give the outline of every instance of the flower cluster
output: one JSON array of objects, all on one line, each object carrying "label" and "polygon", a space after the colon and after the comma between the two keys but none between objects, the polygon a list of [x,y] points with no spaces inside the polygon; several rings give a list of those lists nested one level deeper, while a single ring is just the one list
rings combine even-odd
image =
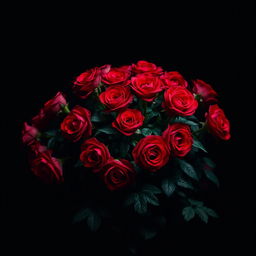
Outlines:
[{"label": "flower cluster", "polygon": [[[69,153],[70,161],[78,161],[84,172],[88,172],[99,177],[99,181],[110,191],[133,188],[138,183],[142,183],[145,176],[152,174],[161,176],[167,172],[174,173],[170,166],[174,163],[183,163],[191,169],[191,165],[185,161],[188,155],[192,156],[199,149],[206,151],[200,140],[208,132],[217,138],[224,140],[230,139],[230,124],[223,111],[219,106],[218,95],[209,84],[199,79],[188,81],[178,71],[164,71],[162,67],[146,61],[139,61],[135,64],[118,67],[106,65],[89,69],[77,76],[71,87],[72,94],[67,96],[60,92],[53,98],[45,103],[43,107],[36,116],[32,118],[31,125],[25,122],[22,134],[22,141],[28,147],[32,172],[45,183],[65,183],[65,166],[61,160],[67,158],[65,151]],[[166,194],[170,194],[170,184],[163,181],[162,187]],[[181,167],[188,176],[197,179],[197,175],[192,171]],[[176,183],[180,184],[177,178]]]}]

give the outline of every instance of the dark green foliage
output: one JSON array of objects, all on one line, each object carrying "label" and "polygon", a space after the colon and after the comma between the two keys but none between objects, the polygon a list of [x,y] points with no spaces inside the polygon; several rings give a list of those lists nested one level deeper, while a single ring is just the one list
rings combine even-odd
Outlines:
[{"label": "dark green foliage", "polygon": [[83,209],[75,215],[73,219],[73,223],[76,223],[81,222],[86,220],[87,224],[90,229],[90,230],[94,232],[98,230],[101,224],[101,217],[99,213],[97,211],[90,208],[87,208]]},{"label": "dark green foliage", "polygon": [[205,152],[207,153],[207,151],[200,141],[194,137],[193,140],[193,147],[200,149]]},{"label": "dark green foliage", "polygon": [[221,186],[220,185],[218,178],[213,172],[212,170],[204,169],[205,176],[211,181],[215,184],[216,184],[217,187]]},{"label": "dark green foliage", "polygon": [[148,128],[143,128],[141,131],[141,132],[145,137],[152,134],[152,130]]},{"label": "dark green foliage", "polygon": [[192,165],[185,161],[186,160],[177,159],[177,160],[182,171],[191,178],[198,181],[198,179],[199,181],[198,176],[195,170]]},{"label": "dark green foliage", "polygon": [[133,205],[135,212],[142,215],[146,214],[148,210],[148,204],[155,206],[159,206],[159,201],[157,197],[154,195],[162,193],[161,192],[161,190],[155,186],[148,184],[146,184],[138,191],[130,194],[125,201],[124,205],[127,206],[131,206]]},{"label": "dark green foliage", "polygon": [[167,179],[163,179],[161,187],[162,187],[162,189],[166,195],[166,196],[170,197],[174,192],[176,188],[176,186],[174,182],[170,179],[166,178]]},{"label": "dark green foliage", "polygon": [[183,207],[182,213],[184,217],[185,220],[188,221],[189,221],[194,218],[195,214],[195,212],[193,208],[189,206],[184,208]]}]

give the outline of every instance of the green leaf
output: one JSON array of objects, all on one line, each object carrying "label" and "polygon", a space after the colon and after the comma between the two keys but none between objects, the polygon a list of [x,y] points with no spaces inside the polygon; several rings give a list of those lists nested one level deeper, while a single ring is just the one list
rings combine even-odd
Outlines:
[{"label": "green leaf", "polygon": [[203,157],[204,162],[211,168],[213,169],[217,166],[216,165],[211,159],[207,157]]},{"label": "green leaf", "polygon": [[180,117],[176,117],[170,122],[173,123],[181,123],[186,124],[190,126],[198,126],[198,123],[194,122],[183,117],[182,117],[178,116]]},{"label": "green leaf", "polygon": [[184,217],[185,220],[188,221],[189,221],[194,218],[195,214],[195,212],[193,208],[189,206],[184,208],[183,207],[182,213]]},{"label": "green leaf", "polygon": [[48,141],[47,147],[50,149],[53,149],[56,145],[56,137],[51,137]]},{"label": "green leaf", "polygon": [[139,196],[137,196],[134,204],[134,208],[135,212],[139,213],[137,214],[142,214],[142,215],[146,213],[147,211],[147,201],[145,200],[145,196],[144,198],[141,194],[136,194]]},{"label": "green leaf", "polygon": [[117,132],[114,128],[110,127],[102,127],[104,128],[99,128],[96,133],[95,135],[100,134],[98,133],[103,133],[111,135],[109,134],[117,134]]},{"label": "green leaf", "polygon": [[173,193],[175,191],[176,185],[169,179],[164,179],[162,182],[162,186],[161,184],[162,189],[167,196],[170,197]]},{"label": "green leaf", "polygon": [[217,177],[212,170],[210,170],[204,169],[205,176],[211,181],[219,187],[220,185],[219,181]]},{"label": "green leaf", "polygon": [[161,135],[162,134],[162,130],[160,128],[156,128],[156,127],[152,129],[152,133],[155,135]]},{"label": "green leaf", "polygon": [[153,185],[149,184],[145,184],[142,189],[142,191],[147,192],[154,194],[161,194],[161,190],[157,187]]},{"label": "green leaf", "polygon": [[158,199],[154,194],[150,193],[142,193],[141,196],[143,196],[145,201],[150,204],[154,205],[155,206],[159,206],[159,201]]},{"label": "green leaf", "polygon": [[192,165],[187,162],[184,160],[178,159],[179,164],[182,171],[186,174],[193,179],[198,180],[196,181],[200,180],[198,178],[198,176],[195,170]]},{"label": "green leaf", "polygon": [[151,229],[145,228],[141,228],[139,231],[139,233],[142,237],[144,240],[148,240],[153,238],[157,235],[157,231]]},{"label": "green leaf", "polygon": [[214,218],[218,218],[219,216],[218,215],[213,209],[203,206],[202,209],[210,216]]},{"label": "green leaf", "polygon": [[93,116],[92,114],[91,121],[94,122],[101,122],[102,120],[102,119],[98,113],[96,112]]},{"label": "green leaf", "polygon": [[203,222],[208,223],[208,217],[207,213],[202,209],[204,208],[199,208],[199,207],[195,209],[196,214],[198,215]]},{"label": "green leaf", "polygon": [[75,215],[73,219],[73,223],[77,223],[86,220],[87,222],[88,227],[94,232],[98,230],[101,224],[101,218],[99,214],[98,214],[93,210],[89,208],[84,208],[86,209],[83,209]]},{"label": "green leaf", "polygon": [[76,214],[74,215],[73,219],[73,223],[77,223],[85,220],[90,214],[90,210],[87,208],[81,210]]},{"label": "green leaf", "polygon": [[56,135],[58,132],[58,130],[51,130],[47,131],[43,134],[46,135],[48,137],[52,137],[56,136]]},{"label": "green leaf", "polygon": [[74,168],[78,168],[83,166],[83,163],[79,160],[74,164]]},{"label": "green leaf", "polygon": [[145,120],[146,124],[148,122],[153,118],[158,116],[159,114],[159,112],[156,112],[149,108],[148,107],[146,116]]},{"label": "green leaf", "polygon": [[198,148],[207,153],[207,151],[200,141],[198,140],[194,137],[193,142],[193,146],[197,148]]},{"label": "green leaf", "polygon": [[98,230],[101,224],[101,217],[97,214],[96,213],[91,211],[91,213],[88,217],[87,220],[87,224],[91,230],[92,231],[94,232]]},{"label": "green leaf", "polygon": [[147,136],[152,134],[152,130],[148,128],[143,128],[141,131],[142,135]]},{"label": "green leaf", "polygon": [[203,202],[201,201],[190,199],[187,200],[191,203],[191,205],[199,207],[199,206],[203,206]]},{"label": "green leaf", "polygon": [[124,203],[124,207],[125,205],[126,207],[131,205],[134,204],[137,199],[138,195],[137,193],[131,193],[126,199]]},{"label": "green leaf", "polygon": [[177,185],[181,187],[193,190],[194,188],[191,183],[188,182],[183,179],[179,179],[177,182]]}]

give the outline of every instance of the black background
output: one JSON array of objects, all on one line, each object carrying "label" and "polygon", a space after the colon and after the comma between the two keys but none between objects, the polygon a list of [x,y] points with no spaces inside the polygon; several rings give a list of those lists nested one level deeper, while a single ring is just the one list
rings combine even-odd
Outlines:
[{"label": "black background", "polygon": [[[72,253],[84,250],[87,255],[96,255],[100,248],[105,248],[105,252],[118,250],[120,255],[124,255],[122,244],[117,238],[109,237],[97,238],[71,228],[67,223],[67,203],[62,197],[61,191],[44,187],[30,175],[25,153],[20,143],[20,130],[24,121],[29,120],[36,114],[45,101],[55,95],[57,91],[67,88],[78,74],[88,68],[109,63],[115,66],[125,64],[129,64],[141,59],[151,61],[167,70],[177,70],[189,78],[199,78],[211,84],[219,92],[221,105],[231,122],[232,138],[227,142],[212,143],[211,153],[218,166],[216,171],[221,183],[220,190],[211,189],[206,198],[211,206],[216,209],[221,218],[206,225],[197,222],[186,224],[177,223],[169,226],[163,235],[144,245],[143,256],[151,253],[159,255],[180,255],[184,252],[202,254],[226,252],[230,254],[241,250],[246,256],[251,254],[255,230],[253,216],[254,156],[254,96],[253,64],[254,59],[252,15],[253,5],[250,1],[238,3],[225,1],[226,4],[214,1],[202,3],[194,2],[189,4],[184,2],[173,3],[131,4],[130,2],[115,4],[108,3],[83,6],[39,6],[22,5],[9,8],[10,23],[6,27],[6,47],[4,51],[7,55],[5,65],[9,69],[4,75],[8,81],[1,87],[7,89],[7,94],[2,94],[2,112],[8,110],[6,117],[2,121],[8,143],[4,150],[8,157],[2,160],[7,163],[2,172],[2,203],[4,215],[0,222],[5,226],[4,235],[8,250],[17,249],[26,252],[52,251],[52,244],[57,251],[71,249]],[[95,253],[89,253],[87,248],[94,248]]]}]

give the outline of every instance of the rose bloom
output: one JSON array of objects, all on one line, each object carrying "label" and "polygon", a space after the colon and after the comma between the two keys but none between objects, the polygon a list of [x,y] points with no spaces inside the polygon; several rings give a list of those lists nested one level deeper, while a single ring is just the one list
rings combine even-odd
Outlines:
[{"label": "rose bloom", "polygon": [[185,124],[179,123],[175,123],[167,126],[169,127],[164,131],[162,136],[169,146],[173,155],[179,157],[184,157],[191,150],[193,143],[193,139],[191,131],[189,126]]},{"label": "rose bloom", "polygon": [[102,143],[95,138],[91,138],[87,140],[82,144],[81,149],[80,159],[84,166],[88,168],[93,168],[95,172],[108,162],[107,161],[111,158],[111,157],[110,153],[108,149],[105,144]]},{"label": "rose bloom", "polygon": [[41,130],[46,129],[49,124],[56,116],[56,115],[61,109],[62,105],[66,105],[67,103],[63,93],[62,92],[58,92],[52,99],[48,100],[40,110],[38,114],[32,118],[32,125],[37,128]]},{"label": "rose bloom", "polygon": [[208,129],[212,134],[221,139],[225,140],[229,140],[231,136],[230,133],[230,123],[228,119],[227,119],[223,110],[216,104],[215,105],[211,105],[209,108],[208,113],[206,113],[206,124]]},{"label": "rose bloom", "polygon": [[111,66],[109,65],[105,65],[101,67],[96,67],[88,70],[80,74],[76,79],[73,85],[73,91],[79,98],[84,99],[88,97],[100,84],[101,80],[101,76],[103,75],[109,71]]},{"label": "rose bloom", "polygon": [[46,114],[51,115],[51,114],[54,115],[58,113],[61,109],[62,106],[67,104],[66,100],[63,93],[62,92],[58,92],[55,96],[44,104],[44,108],[43,109]]},{"label": "rose bloom", "polygon": [[52,119],[52,116],[47,115],[47,113],[43,110],[45,109],[41,108],[38,114],[32,118],[32,125],[40,130],[44,130],[49,124]]},{"label": "rose bloom", "polygon": [[171,72],[166,72],[160,77],[163,82],[163,88],[165,89],[169,88],[173,86],[178,86],[185,87],[185,89],[188,85],[187,81],[184,78],[179,72],[173,71]]},{"label": "rose bloom", "polygon": [[63,174],[62,167],[59,160],[51,156],[51,151],[48,150],[43,152],[39,152],[36,158],[34,158],[31,162],[31,169],[35,176],[36,176],[43,182],[47,184],[58,183],[62,183],[64,179],[63,178]]},{"label": "rose bloom", "polygon": [[131,78],[131,84],[130,86],[137,96],[148,102],[149,102],[153,101],[156,97],[158,93],[162,91],[162,82],[159,77],[153,76],[151,75],[153,74],[140,74],[136,76]]},{"label": "rose bloom", "polygon": [[135,177],[136,173],[132,165],[128,160],[122,159],[119,160],[115,159],[111,159],[102,167],[101,172],[101,176],[105,184],[109,190],[114,191],[112,190],[117,190],[127,186],[134,182]]},{"label": "rose bloom", "polygon": [[34,127],[27,124],[27,122],[24,122],[23,126],[22,135],[22,141],[25,145],[29,145],[33,144],[36,140],[36,138],[39,134],[39,133],[38,129]]},{"label": "rose bloom", "polygon": [[170,115],[189,116],[194,114],[198,106],[198,102],[197,101],[194,97],[192,93],[185,88],[178,86],[173,86],[166,90],[164,94],[164,101],[163,106],[167,111]]},{"label": "rose bloom", "polygon": [[163,70],[161,67],[157,67],[154,63],[152,63],[142,60],[141,60],[136,63],[137,64],[132,64],[132,70],[133,72],[138,74],[141,73],[149,73],[157,75],[161,74]]},{"label": "rose bloom", "polygon": [[149,135],[139,141],[133,150],[132,153],[135,163],[139,165],[141,168],[146,169],[151,172],[154,172],[166,165],[169,160],[170,154],[170,149],[167,144],[161,136],[153,135]]},{"label": "rose bloom", "polygon": [[218,100],[215,98],[219,95],[213,89],[210,85],[201,80],[197,79],[195,80],[193,80],[193,92],[198,95],[200,95],[205,103],[210,103],[208,104],[216,103]]},{"label": "rose bloom", "polygon": [[106,91],[102,92],[99,96],[99,99],[103,105],[104,104],[107,108],[107,111],[116,111],[122,109],[126,107],[131,103],[133,99],[133,95],[132,95],[129,87],[128,86],[120,85],[112,85],[108,87],[107,87]]},{"label": "rose bloom", "polygon": [[121,66],[123,67],[112,68],[106,73],[102,75],[102,82],[103,82],[108,85],[128,85],[130,82],[129,77],[130,79],[131,73],[131,66]]},{"label": "rose bloom", "polygon": [[112,126],[122,133],[127,136],[129,136],[135,133],[137,129],[141,127],[143,125],[144,117],[140,111],[136,109],[125,109],[119,113],[115,120],[112,124]]},{"label": "rose bloom", "polygon": [[82,138],[83,136],[83,138],[91,136],[92,132],[92,124],[90,119],[91,115],[90,111],[80,106],[75,106],[72,110],[65,118],[62,122],[60,127],[64,137],[74,142],[76,142]]}]

